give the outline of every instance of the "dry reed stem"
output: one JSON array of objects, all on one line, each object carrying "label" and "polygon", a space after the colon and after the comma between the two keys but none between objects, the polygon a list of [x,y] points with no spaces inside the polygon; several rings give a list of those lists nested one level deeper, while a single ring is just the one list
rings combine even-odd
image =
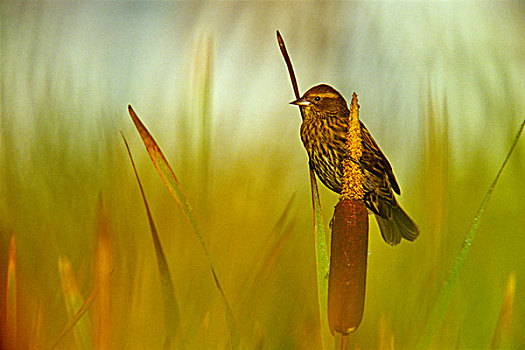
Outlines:
[{"label": "dry reed stem", "polygon": [[[310,166],[309,168],[312,200],[313,212],[314,233],[316,252],[316,260],[317,280],[320,321],[322,344],[323,348],[331,348],[331,341],[328,330],[326,326],[327,322],[326,317],[327,293],[328,285],[327,287],[326,275],[329,270],[329,261],[327,245],[327,237],[324,230],[319,195],[314,169]],[[290,58],[287,51],[284,41],[279,31],[276,31],[277,41],[287,67],[292,85],[295,97],[300,98],[298,85]],[[304,119],[304,111],[302,107],[299,108],[303,121]]]}]

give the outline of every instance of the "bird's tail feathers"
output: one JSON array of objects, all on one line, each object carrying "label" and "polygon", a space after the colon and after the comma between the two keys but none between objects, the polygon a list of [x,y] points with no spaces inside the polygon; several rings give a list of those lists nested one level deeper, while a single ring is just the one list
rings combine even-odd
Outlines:
[{"label": "bird's tail feathers", "polygon": [[396,245],[400,242],[402,238],[413,242],[419,234],[419,230],[414,222],[400,206],[392,209],[392,219],[387,219],[383,218],[378,215],[376,217],[379,226],[384,240],[389,244]]}]

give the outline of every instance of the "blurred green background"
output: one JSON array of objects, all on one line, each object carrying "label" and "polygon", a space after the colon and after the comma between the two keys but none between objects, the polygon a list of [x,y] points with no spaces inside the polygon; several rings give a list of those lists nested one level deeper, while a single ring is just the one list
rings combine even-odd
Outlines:
[{"label": "blurred green background", "polygon": [[[241,349],[314,349],[320,347],[313,231],[307,159],[299,137],[300,113],[287,103],[294,98],[288,74],[275,39],[275,30],[281,30],[293,62],[301,91],[319,83],[329,83],[349,99],[354,90],[360,97],[361,117],[392,164],[403,193],[399,201],[421,227],[418,241],[391,247],[382,241],[375,220],[371,220],[367,295],[364,319],[358,331],[350,337],[350,348],[384,348],[386,343],[403,350],[416,346],[468,228],[525,115],[525,6],[521,2],[487,3],[290,3],[10,2],[1,2],[0,229],[0,298],[5,306],[9,240],[15,234],[19,348],[50,348],[69,319],[59,273],[59,258],[67,258],[83,299],[92,292],[99,195],[108,219],[113,269],[110,282],[110,348],[161,348],[164,337],[161,290],[153,246],[143,203],[119,131],[124,133],[134,154],[168,260],[180,309],[181,327],[176,348],[198,349],[227,348],[229,337],[224,308],[198,240],[157,175],[126,112],[130,103],[159,143],[175,171],[193,207],[239,327]],[[517,274],[511,325],[500,347],[521,348],[525,347],[525,257],[523,253],[525,217],[525,142],[521,139],[505,170],[484,215],[442,326],[433,330],[432,348],[491,348],[508,278],[513,273]],[[338,197],[321,188],[326,227]],[[66,350],[80,345],[71,332],[57,346]],[[84,317],[96,318],[92,309]]]}]

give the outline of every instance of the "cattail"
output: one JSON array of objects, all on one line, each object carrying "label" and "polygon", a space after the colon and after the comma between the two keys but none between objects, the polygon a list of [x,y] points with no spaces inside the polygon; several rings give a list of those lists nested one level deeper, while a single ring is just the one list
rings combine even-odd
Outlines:
[{"label": "cattail", "polygon": [[350,109],[350,118],[347,136],[343,183],[340,200],[335,208],[332,229],[331,251],[328,294],[328,319],[331,332],[346,335],[356,330],[362,320],[365,299],[368,239],[368,212],[364,202],[363,176],[358,163],[362,154],[362,143],[357,97],[354,92]]}]

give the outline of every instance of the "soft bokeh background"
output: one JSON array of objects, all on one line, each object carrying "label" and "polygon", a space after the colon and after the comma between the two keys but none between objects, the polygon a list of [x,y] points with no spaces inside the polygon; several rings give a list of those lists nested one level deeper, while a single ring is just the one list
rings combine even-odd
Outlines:
[{"label": "soft bokeh background", "polygon": [[[50,348],[69,319],[60,278],[59,261],[69,261],[82,300],[94,289],[93,273],[99,197],[109,226],[113,272],[111,276],[108,341],[115,348],[161,348],[164,337],[160,283],[144,206],[119,132],[123,132],[132,147],[170,266],[181,316],[180,348],[226,348],[229,340],[224,308],[199,243],[152,166],[126,111],[131,103],[164,150],[192,205],[239,325],[241,348],[284,349],[312,349],[320,347],[311,207],[306,154],[299,139],[300,112],[288,104],[293,98],[289,77],[274,37],[278,28],[284,36],[302,91],[321,82],[331,84],[348,97],[356,90],[360,98],[361,116],[391,162],[402,189],[401,203],[421,227],[419,240],[392,248],[382,241],[375,221],[371,221],[367,298],[364,321],[350,340],[350,348],[377,348],[393,341],[395,348],[413,348],[420,339],[432,308],[482,198],[499,167],[525,114],[525,8],[521,2],[487,3],[292,3],[8,2],[1,2],[0,229],[0,298],[5,301],[9,239],[15,234],[19,347]],[[516,273],[516,287],[510,331],[503,347],[525,347],[525,257],[523,253],[525,217],[525,142],[521,140],[502,176],[481,223],[443,325],[434,330],[432,348],[489,348],[494,337],[509,275]],[[325,223],[329,222],[337,197],[322,188]],[[80,345],[71,332],[57,346],[66,350]],[[86,315],[88,321],[97,317],[91,309]],[[0,315],[4,321],[7,309],[2,305]]]}]

